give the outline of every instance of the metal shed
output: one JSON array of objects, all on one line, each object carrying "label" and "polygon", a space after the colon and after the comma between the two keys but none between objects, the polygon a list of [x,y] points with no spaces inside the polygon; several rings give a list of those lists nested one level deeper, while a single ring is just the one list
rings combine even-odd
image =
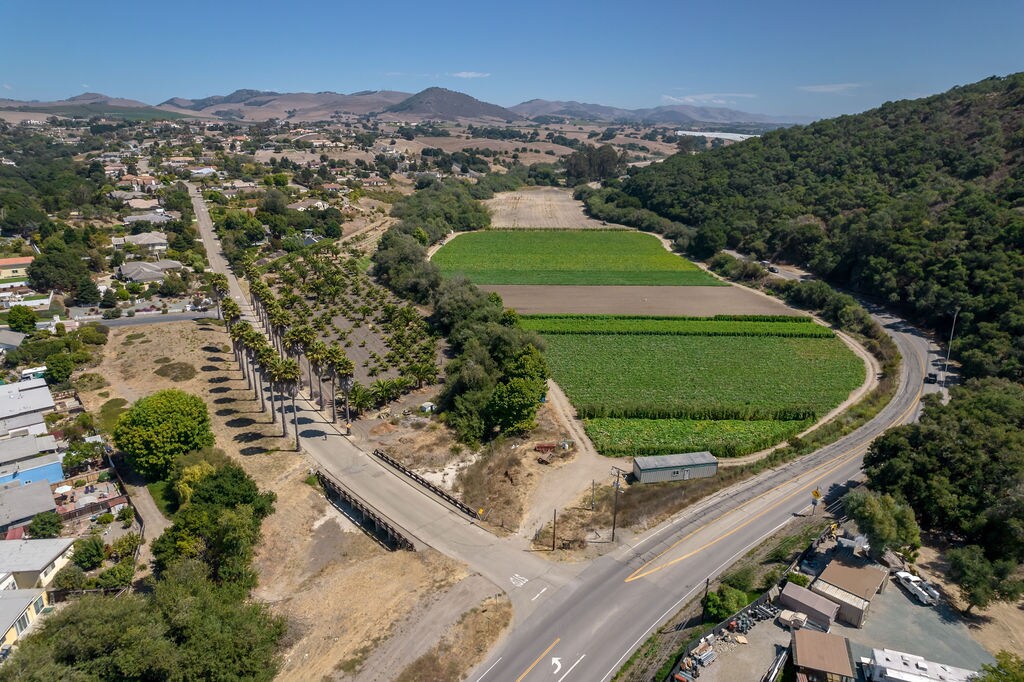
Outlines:
[{"label": "metal shed", "polygon": [[806,614],[811,622],[822,630],[827,631],[836,618],[839,611],[839,605],[820,595],[814,593],[792,582],[788,582],[782,591],[777,603],[784,608]]},{"label": "metal shed", "polygon": [[637,482],[644,483],[683,480],[713,476],[717,474],[718,460],[709,452],[700,452],[655,456],[635,457],[633,465],[633,475]]}]

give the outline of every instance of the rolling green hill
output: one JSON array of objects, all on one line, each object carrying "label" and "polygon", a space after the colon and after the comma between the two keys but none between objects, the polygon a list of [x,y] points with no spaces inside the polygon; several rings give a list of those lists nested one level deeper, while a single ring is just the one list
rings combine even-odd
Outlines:
[{"label": "rolling green hill", "polygon": [[660,229],[695,256],[705,257],[726,245],[758,256],[802,264],[830,282],[872,295],[946,336],[955,310],[960,308],[954,353],[961,357],[966,376],[997,375],[1024,381],[1024,73],[984,81],[923,99],[887,103],[875,110],[768,133],[760,138],[695,155],[681,154],[636,172],[618,187],[583,193],[591,212],[600,218]]}]

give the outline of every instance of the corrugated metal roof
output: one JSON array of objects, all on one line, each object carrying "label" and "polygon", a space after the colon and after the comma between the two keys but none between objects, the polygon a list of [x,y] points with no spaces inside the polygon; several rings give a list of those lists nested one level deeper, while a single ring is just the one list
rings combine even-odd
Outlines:
[{"label": "corrugated metal roof", "polygon": [[711,464],[717,463],[717,458],[707,451],[699,452],[674,454],[659,456],[643,456],[634,458],[634,464],[642,470],[673,468]]}]

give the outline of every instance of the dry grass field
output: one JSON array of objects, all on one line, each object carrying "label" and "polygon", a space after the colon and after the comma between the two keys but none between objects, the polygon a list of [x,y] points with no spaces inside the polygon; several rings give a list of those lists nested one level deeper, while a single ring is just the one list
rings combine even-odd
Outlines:
[{"label": "dry grass field", "polygon": [[[321,680],[354,674],[376,646],[385,641],[421,602],[428,601],[466,577],[462,566],[435,552],[388,552],[360,531],[305,481],[312,462],[291,449],[291,439],[280,439],[280,422],[272,425],[269,413],[261,413],[233,360],[223,328],[211,321],[187,321],[112,329],[100,366],[91,370],[109,382],[80,394],[88,410],[98,414],[102,405],[118,398],[131,402],[160,389],[177,388],[201,396],[209,406],[216,445],[247,470],[261,488],[276,492],[275,512],[263,523],[263,539],[254,562],[261,579],[253,596],[267,602],[289,622],[278,680]],[[156,371],[168,365],[195,370],[160,373]],[[364,594],[372,587],[374,599],[351,599],[351,595]]]},{"label": "dry grass field", "polygon": [[549,187],[534,187],[517,191],[499,193],[492,198],[483,202],[491,212],[493,227],[528,228],[549,228],[570,229],[607,228],[606,224],[584,214],[582,203],[573,199],[571,190]]}]

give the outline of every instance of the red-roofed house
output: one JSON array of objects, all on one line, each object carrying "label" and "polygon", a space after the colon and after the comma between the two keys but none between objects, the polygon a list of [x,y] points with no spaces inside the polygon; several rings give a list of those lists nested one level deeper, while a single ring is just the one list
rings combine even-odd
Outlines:
[{"label": "red-roofed house", "polygon": [[27,280],[27,271],[28,267],[34,260],[33,256],[22,257],[4,258],[0,259],[0,288],[7,288],[17,286],[23,286]]}]

